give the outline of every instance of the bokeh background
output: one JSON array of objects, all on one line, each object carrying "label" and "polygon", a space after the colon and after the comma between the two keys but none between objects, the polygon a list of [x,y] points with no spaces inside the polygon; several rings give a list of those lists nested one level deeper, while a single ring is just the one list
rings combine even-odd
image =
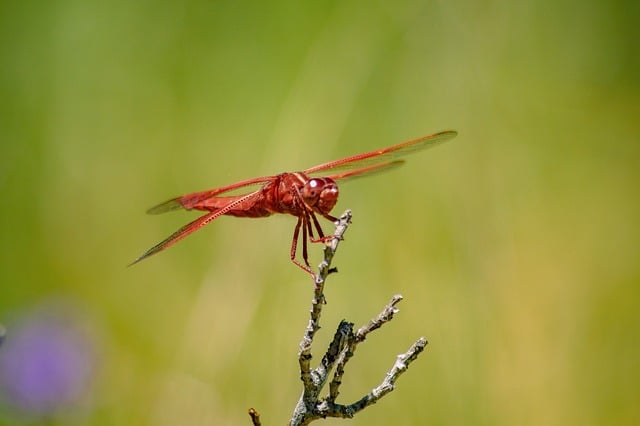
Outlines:
[{"label": "bokeh background", "polygon": [[[510,425],[631,425],[640,423],[640,225],[640,51],[640,8],[636,1],[401,1],[389,2],[76,1],[0,2],[0,324],[6,335],[0,351],[0,424],[101,425],[249,424],[248,407],[258,408],[265,424],[285,424],[301,391],[296,355],[309,310],[312,282],[287,259],[294,218],[280,217],[258,220],[223,218],[165,252],[129,269],[126,264],[196,215],[183,212],[151,217],[144,209],[175,195],[229,184],[242,179],[300,169],[449,128],[460,131],[456,140],[413,156],[401,170],[344,184],[336,213],[351,207],[355,218],[335,261],[341,272],[330,279],[321,333],[315,347],[317,361],[341,318],[364,324],[397,292],[404,295],[399,316],[360,347],[347,372],[339,402],[352,403],[381,381],[397,355],[423,334],[431,344],[397,384],[397,390],[356,417],[351,424]],[[313,262],[318,263],[320,247],[312,248]]]}]

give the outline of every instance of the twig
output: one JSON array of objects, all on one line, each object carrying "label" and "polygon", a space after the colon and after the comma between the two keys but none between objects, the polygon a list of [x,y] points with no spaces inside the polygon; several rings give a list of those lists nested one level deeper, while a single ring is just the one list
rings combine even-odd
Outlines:
[{"label": "twig", "polygon": [[381,384],[374,388],[365,396],[359,400],[349,405],[343,405],[332,403],[327,399],[326,404],[322,407],[324,412],[322,417],[332,417],[351,418],[358,412],[377,402],[385,395],[394,390],[397,378],[408,369],[409,364],[416,359],[419,354],[423,351],[427,344],[426,338],[421,337],[404,353],[397,356],[396,361],[385,377]]},{"label": "twig", "polygon": [[351,223],[351,211],[347,209],[337,222],[333,238],[327,240],[325,244],[324,255],[324,259],[319,266],[319,270],[315,278],[314,294],[311,308],[310,319],[300,344],[299,359],[301,377],[304,387],[304,392],[295,411],[305,412],[313,407],[318,398],[318,393],[322,388],[326,379],[326,375],[321,375],[318,371],[311,372],[310,363],[312,356],[311,351],[314,335],[320,328],[319,322],[325,301],[324,294],[324,287],[326,279],[331,272],[331,262],[339,244],[343,239],[344,234]]},{"label": "twig", "polygon": [[[329,417],[351,418],[358,412],[371,405],[393,390],[397,379],[425,348],[427,342],[422,336],[404,353],[398,356],[394,364],[380,384],[359,400],[349,405],[343,405],[335,403],[345,371],[345,366],[354,354],[358,344],[364,341],[368,334],[391,320],[398,311],[395,305],[402,300],[402,295],[395,295],[378,315],[354,333],[352,323],[343,320],[338,327],[333,339],[329,346],[318,367],[311,369],[312,345],[315,334],[320,328],[319,322],[325,300],[324,295],[324,286],[327,276],[335,270],[330,266],[338,245],[351,222],[351,213],[348,209],[336,223],[336,230],[333,237],[326,242],[323,261],[315,278],[314,293],[309,321],[300,344],[299,361],[303,392],[295,408],[289,425],[306,425],[317,419]],[[335,371],[329,386],[329,392],[325,398],[318,397],[335,365]]]},{"label": "twig", "polygon": [[330,391],[327,400],[329,403],[333,403],[337,397],[339,392],[339,388],[344,371],[345,366],[354,354],[358,343],[364,341],[369,333],[379,328],[385,323],[390,321],[399,310],[394,306],[402,300],[402,296],[398,294],[393,296],[392,300],[385,307],[379,315],[370,321],[367,325],[360,327],[353,338],[349,341],[349,345],[346,351],[344,351],[336,367],[336,371],[333,379],[330,384]]},{"label": "twig", "polygon": [[253,408],[251,408],[248,410],[248,414],[250,415],[252,422],[253,426],[261,426],[260,418],[260,414]]}]

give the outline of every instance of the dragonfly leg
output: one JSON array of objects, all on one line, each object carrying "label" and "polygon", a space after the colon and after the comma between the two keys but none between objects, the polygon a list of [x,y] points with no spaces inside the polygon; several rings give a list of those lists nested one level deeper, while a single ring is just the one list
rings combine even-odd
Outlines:
[{"label": "dragonfly leg", "polygon": [[319,240],[322,240],[324,238],[324,234],[322,229],[316,216],[312,211],[311,213],[311,217],[313,221],[315,227],[318,232],[319,238]]},{"label": "dragonfly leg", "polygon": [[334,223],[338,221],[339,221],[339,219],[333,216],[326,214],[322,216],[324,217],[328,220]]},{"label": "dragonfly leg", "polygon": [[[335,237],[331,236],[325,236],[317,218],[313,212],[310,213],[310,214],[313,220],[314,224],[315,227],[318,232],[319,236],[319,238],[315,239],[312,234],[310,241],[315,243],[320,242],[324,242],[322,243],[329,241]],[[328,219],[333,221],[333,222],[337,221],[337,219],[327,215],[323,217],[325,217]]]},{"label": "dragonfly leg", "polygon": [[298,218],[298,220],[294,230],[294,232],[292,240],[292,244],[291,248],[290,255],[291,260],[295,262],[296,253],[297,249],[297,244],[299,237],[299,233],[302,220],[301,218]]},{"label": "dragonfly leg", "polygon": [[303,259],[306,266],[309,267],[308,256],[308,247],[307,242],[308,234],[311,230],[311,226],[310,228],[309,223],[308,217],[305,216],[303,219],[303,236],[302,245]]},{"label": "dragonfly leg", "polygon": [[[307,221],[304,220],[303,217],[298,217],[298,221],[294,230],[291,249],[290,254],[290,258],[292,262],[305,271],[315,277],[315,275],[312,271],[308,263],[307,252],[306,238],[307,230],[306,232]],[[306,265],[304,265],[297,260],[296,257],[297,246],[301,225],[303,228],[303,257],[305,261]]]}]

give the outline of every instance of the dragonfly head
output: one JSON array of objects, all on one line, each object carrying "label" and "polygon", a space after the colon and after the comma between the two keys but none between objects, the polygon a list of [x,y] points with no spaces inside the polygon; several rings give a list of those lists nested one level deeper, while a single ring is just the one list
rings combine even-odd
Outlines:
[{"label": "dragonfly head", "polygon": [[301,191],[302,197],[306,205],[321,214],[326,215],[332,210],[336,203],[339,195],[338,187],[334,180],[329,178],[312,178],[306,182]]}]

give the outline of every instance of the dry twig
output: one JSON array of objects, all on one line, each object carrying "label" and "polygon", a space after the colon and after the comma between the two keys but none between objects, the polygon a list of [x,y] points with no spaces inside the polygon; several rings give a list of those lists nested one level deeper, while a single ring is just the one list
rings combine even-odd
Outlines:
[{"label": "dry twig", "polygon": [[[315,277],[315,283],[309,322],[305,330],[299,349],[299,361],[301,380],[303,384],[303,392],[295,408],[289,426],[306,425],[315,420],[328,417],[351,418],[358,412],[375,403],[394,389],[396,380],[403,374],[427,345],[426,339],[422,337],[415,341],[407,351],[397,356],[395,363],[387,373],[381,383],[360,399],[348,405],[335,403],[347,364],[353,356],[358,345],[364,341],[369,334],[393,319],[398,310],[396,306],[402,299],[402,295],[394,295],[391,300],[378,315],[354,332],[354,324],[343,320],[339,325],[329,347],[316,368],[311,368],[312,355],[311,350],[315,334],[320,328],[320,319],[325,302],[324,287],[327,277],[337,269],[331,267],[331,262],[339,244],[351,221],[351,211],[347,210],[336,223],[336,229],[332,238],[327,240],[324,251],[324,258]],[[258,412],[252,408],[248,410],[254,426],[260,426],[260,417]],[[321,399],[320,394],[335,366],[335,371],[329,385],[329,391],[325,397]]]},{"label": "dry twig", "polygon": [[261,426],[260,418],[260,414],[253,408],[251,408],[248,410],[248,414],[250,415],[252,422],[253,426]]},{"label": "dry twig", "polygon": [[[313,338],[320,327],[319,323],[324,303],[324,285],[329,274],[334,271],[330,265],[339,243],[351,222],[351,213],[348,209],[337,222],[334,237],[327,242],[324,252],[324,259],[316,276],[310,318],[300,345],[299,362],[303,392],[295,408],[289,425],[306,425],[317,419],[329,417],[351,418],[358,412],[375,403],[385,395],[393,390],[397,379],[425,348],[427,341],[422,336],[404,353],[399,355],[381,383],[360,399],[348,405],[343,405],[335,403],[345,371],[345,366],[353,356],[358,344],[364,341],[368,334],[390,321],[398,310],[395,305],[402,299],[402,295],[395,295],[379,314],[367,324],[361,327],[354,333],[352,323],[343,320],[338,327],[334,337],[320,363],[316,368],[311,369],[312,349]],[[326,397],[321,398],[320,394],[334,366],[335,370]]]}]

